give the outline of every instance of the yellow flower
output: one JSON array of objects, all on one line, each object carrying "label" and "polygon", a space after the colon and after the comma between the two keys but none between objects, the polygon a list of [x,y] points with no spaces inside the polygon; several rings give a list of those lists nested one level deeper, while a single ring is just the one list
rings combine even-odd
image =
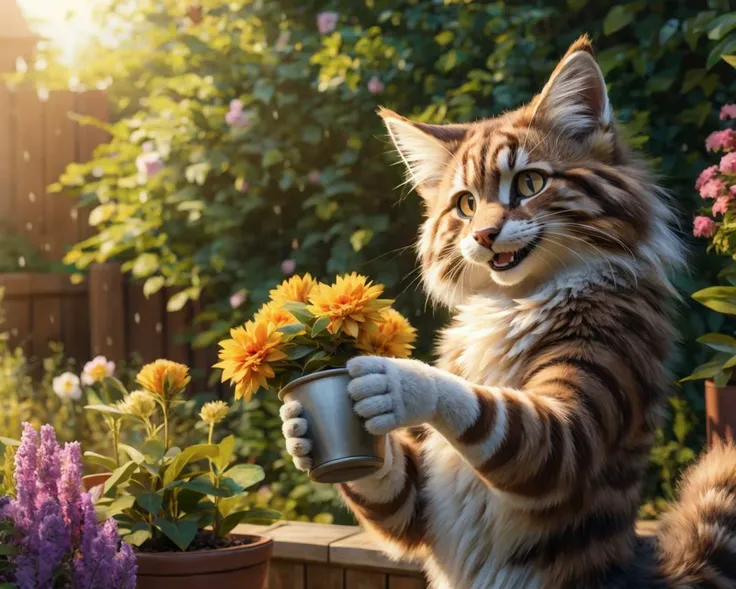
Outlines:
[{"label": "yellow flower", "polygon": [[394,301],[378,298],[383,292],[383,285],[374,285],[364,276],[354,273],[338,277],[333,285],[318,284],[310,296],[308,310],[318,318],[325,317],[329,318],[328,331],[333,334],[338,334],[341,328],[350,336],[357,338],[361,327],[367,331],[382,320],[382,312]]},{"label": "yellow flower", "polygon": [[261,307],[254,317],[254,321],[261,323],[272,323],[277,329],[286,325],[297,323],[300,323],[292,314],[285,310],[278,304],[274,302],[270,302]]},{"label": "yellow flower", "polygon": [[305,303],[309,301],[309,296],[313,291],[317,283],[313,277],[308,273],[301,276],[294,276],[288,279],[283,282],[269,293],[272,301],[282,306],[285,302],[298,302]]},{"label": "yellow flower", "polygon": [[383,322],[379,323],[376,329],[366,330],[361,330],[356,347],[367,354],[387,357],[408,358],[414,348],[413,343],[416,339],[416,329],[410,325],[407,319],[394,309],[387,309],[383,315]]},{"label": "yellow flower", "polygon": [[249,321],[243,327],[233,328],[230,332],[232,339],[221,341],[219,355],[220,362],[213,367],[223,369],[222,382],[229,380],[235,385],[235,399],[245,397],[248,401],[260,387],[267,387],[267,379],[276,376],[270,363],[285,359],[287,355],[280,349],[283,344],[281,332],[276,331],[276,327],[270,323]]},{"label": "yellow flower", "polygon": [[156,408],[156,402],[149,392],[141,390],[130,393],[125,400],[120,403],[119,407],[124,413],[138,417],[142,419],[148,419],[154,412]]},{"label": "yellow flower", "polygon": [[229,411],[229,406],[223,401],[214,401],[204,404],[199,414],[201,419],[207,424],[212,425],[219,423],[226,417]]},{"label": "yellow flower", "polygon": [[137,382],[141,385],[148,391],[160,397],[165,400],[167,400],[181,393],[186,387],[190,381],[189,368],[185,365],[168,360],[163,359],[159,359],[154,362],[146,365],[141,369],[136,378]]}]

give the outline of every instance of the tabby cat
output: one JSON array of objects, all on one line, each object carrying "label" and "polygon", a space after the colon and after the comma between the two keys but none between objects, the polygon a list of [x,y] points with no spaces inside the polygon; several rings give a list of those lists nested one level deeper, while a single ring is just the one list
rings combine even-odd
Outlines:
[{"label": "tabby cat", "polygon": [[[614,120],[605,83],[586,36],[573,44],[540,94],[528,105],[499,117],[463,125],[436,126],[411,122],[387,109],[380,112],[411,180],[427,208],[417,247],[428,295],[455,311],[452,323],[440,334],[437,368],[412,360],[363,357],[351,360],[349,393],[369,432],[388,435],[386,464],[378,474],[340,487],[341,493],[362,524],[378,534],[389,553],[420,558],[433,589],[508,589],[704,587],[736,588],[736,450],[727,446],[710,451],[685,477],[681,500],[663,520],[656,544],[637,539],[634,527],[645,469],[671,380],[664,365],[675,337],[667,303],[676,295],[667,276],[684,262],[682,248],[670,226],[674,215],[643,163],[627,149]],[[309,469],[310,439],[299,405],[291,402],[282,409],[287,447],[299,468]]]}]

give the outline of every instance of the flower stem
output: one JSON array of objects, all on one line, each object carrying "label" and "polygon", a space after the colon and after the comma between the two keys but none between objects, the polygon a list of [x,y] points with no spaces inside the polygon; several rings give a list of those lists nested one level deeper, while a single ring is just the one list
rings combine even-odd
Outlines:
[{"label": "flower stem", "polygon": [[112,425],[113,449],[113,454],[116,467],[120,467],[119,448],[119,421],[113,420]]},{"label": "flower stem", "polygon": [[166,403],[163,408],[164,432],[164,444],[165,452],[169,451],[169,417],[168,412],[169,414],[169,407]]}]

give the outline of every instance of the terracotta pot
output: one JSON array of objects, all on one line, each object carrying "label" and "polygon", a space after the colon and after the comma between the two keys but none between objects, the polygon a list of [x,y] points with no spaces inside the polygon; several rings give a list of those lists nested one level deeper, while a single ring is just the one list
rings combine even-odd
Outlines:
[{"label": "terracotta pot", "polygon": [[264,537],[236,536],[249,541],[246,545],[222,549],[187,552],[153,553],[137,553],[138,575],[136,589],[264,589],[268,578],[269,564],[273,548],[272,539]]},{"label": "terracotta pot", "polygon": [[104,485],[111,475],[111,473],[98,473],[96,474],[86,475],[82,477],[82,483],[85,491],[90,492],[94,488],[101,485]]},{"label": "terracotta pot", "polygon": [[719,441],[731,443],[736,442],[736,385],[731,385],[721,388],[717,388],[712,380],[706,380],[705,385],[706,423],[708,444],[712,445]]},{"label": "terracotta pot", "polygon": [[346,391],[350,378],[346,369],[334,369],[305,376],[291,382],[280,391],[279,398],[283,401],[297,400],[304,407],[304,417],[307,421],[309,436],[312,440],[313,469],[308,473],[311,480],[322,483],[338,483],[356,480],[374,473],[383,466],[385,450],[385,436],[374,436],[368,433],[362,420],[354,413],[352,401]]}]

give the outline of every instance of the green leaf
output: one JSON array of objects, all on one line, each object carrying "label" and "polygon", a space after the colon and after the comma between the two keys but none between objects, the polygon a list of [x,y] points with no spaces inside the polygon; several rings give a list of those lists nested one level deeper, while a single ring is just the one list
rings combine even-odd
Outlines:
[{"label": "green leaf", "polygon": [[197,524],[191,521],[180,520],[172,521],[157,517],[154,521],[154,525],[182,551],[186,550],[196,535],[197,531]]},{"label": "green leaf", "polygon": [[692,69],[685,72],[684,80],[682,86],[682,93],[688,93],[698,85],[704,77],[706,72],[705,69]]},{"label": "green leaf", "polygon": [[103,522],[121,514],[126,510],[130,509],[134,506],[136,498],[132,495],[122,495],[106,504],[101,501],[96,507],[98,522]]},{"label": "green leaf", "polygon": [[116,407],[108,405],[102,404],[86,405],[84,409],[97,412],[102,413],[111,417],[115,419],[123,417],[124,415],[122,411]]},{"label": "green leaf", "polygon": [[724,37],[736,27],[736,12],[731,12],[731,13],[720,16],[709,23],[707,28],[708,32],[708,38],[715,41],[721,40]]},{"label": "green leaf", "polygon": [[229,515],[222,520],[218,529],[218,533],[223,536],[229,534],[238,524],[248,521],[269,524],[274,520],[281,518],[281,514],[275,511],[262,508],[255,508],[236,512]]},{"label": "green leaf", "polygon": [[121,448],[128,454],[129,458],[139,465],[145,463],[146,459],[145,455],[138,450],[126,444],[118,444],[118,447]]},{"label": "green leaf", "polygon": [[268,150],[263,154],[262,161],[262,167],[266,168],[270,167],[282,161],[283,161],[283,155],[280,150],[274,148]]},{"label": "green leaf", "polygon": [[733,67],[736,68],[736,55],[721,55],[721,58]]},{"label": "green leaf", "polygon": [[659,42],[660,46],[664,46],[671,37],[678,31],[679,27],[679,22],[676,18],[672,18],[665,22],[665,24],[661,27],[659,35]]},{"label": "green leaf", "polygon": [[287,335],[295,335],[303,332],[305,328],[303,324],[299,323],[295,323],[286,325],[279,328],[276,330]]},{"label": "green leaf", "polygon": [[103,490],[103,495],[108,496],[118,485],[127,481],[131,476],[138,466],[135,462],[131,460],[113,471],[105,483]]},{"label": "green leaf", "polygon": [[570,10],[574,12],[578,12],[587,5],[589,0],[567,0],[567,5]]},{"label": "green leaf", "polygon": [[3,556],[7,556],[14,555],[17,553],[17,549],[13,545],[5,544],[0,544],[0,555]]},{"label": "green leaf", "polygon": [[151,538],[152,534],[150,526],[144,522],[136,522],[132,527],[130,532],[122,536],[122,539],[129,544],[136,546],[140,546],[147,540]]},{"label": "green leaf", "polygon": [[716,375],[713,379],[714,383],[717,388],[722,388],[728,385],[730,381],[733,374],[733,370],[729,369],[723,371]]},{"label": "green leaf", "polygon": [[693,294],[692,298],[707,307],[718,312],[728,314],[736,314],[736,287],[728,286],[717,286],[700,290]]},{"label": "green leaf", "polygon": [[706,61],[706,69],[710,69],[717,64],[723,55],[735,53],[736,49],[736,37],[726,37],[719,42],[711,51]]},{"label": "green leaf", "polygon": [[736,354],[736,338],[723,334],[717,334],[707,334],[700,337],[695,341],[706,345],[718,351],[725,352],[732,354]]},{"label": "green leaf", "polygon": [[235,438],[233,435],[229,435],[222,440],[217,446],[218,450],[218,456],[212,460],[219,470],[222,471],[228,466],[234,449],[235,442]]},{"label": "green leaf", "polygon": [[287,358],[290,360],[297,360],[302,358],[306,356],[317,349],[313,346],[301,345],[297,345],[292,347],[285,350],[285,353],[287,353]]},{"label": "green leaf", "polygon": [[330,322],[330,317],[320,317],[313,325],[311,333],[311,337],[315,337],[324,331],[328,326]]},{"label": "green leaf", "polygon": [[17,447],[20,445],[20,441],[15,439],[9,438],[4,436],[0,436],[0,444],[2,444],[5,446]]},{"label": "green leaf", "polygon": [[281,306],[282,308],[290,313],[302,323],[307,323],[313,319],[313,315],[307,310],[306,304],[299,302],[288,302]]},{"label": "green leaf", "polygon": [[132,269],[132,273],[134,277],[139,278],[150,276],[153,273],[159,268],[159,258],[156,254],[144,253],[139,255],[133,264]]},{"label": "green leaf", "polygon": [[217,445],[204,444],[187,447],[179,454],[166,469],[164,474],[163,481],[165,486],[177,479],[184,468],[188,463],[193,462],[207,458],[213,458],[217,457],[219,451]]},{"label": "green leaf", "polygon": [[732,368],[736,367],[736,355],[734,355],[723,364],[723,368],[725,369]]},{"label": "green leaf", "polygon": [[205,475],[189,481],[180,480],[174,481],[165,487],[167,489],[179,488],[207,495],[218,497],[231,497],[234,493],[233,489],[227,486],[215,487],[213,483],[209,480],[209,475]]},{"label": "green leaf", "polygon": [[454,32],[449,30],[445,30],[435,36],[435,40],[437,44],[443,46],[447,45],[453,41],[454,37]]},{"label": "green leaf", "polygon": [[164,287],[165,281],[164,277],[159,276],[155,276],[147,279],[143,286],[143,292],[147,299],[159,291]]},{"label": "green leaf", "polygon": [[699,366],[688,376],[682,379],[681,382],[709,379],[714,377],[722,370],[723,362],[719,361],[710,361]]},{"label": "green leaf", "polygon": [[163,498],[160,494],[148,492],[137,496],[136,499],[136,503],[147,512],[155,516],[161,509],[163,502]]},{"label": "green leaf", "polygon": [[224,476],[233,480],[244,490],[264,480],[265,474],[263,470],[260,466],[247,464],[240,464],[234,466],[227,471]]},{"label": "green leaf", "polygon": [[631,5],[616,5],[610,10],[605,18],[603,25],[603,29],[604,35],[609,36],[620,30],[630,24],[634,20],[635,12]]},{"label": "green leaf", "polygon": [[118,467],[113,459],[91,451],[85,451],[84,454],[85,462],[99,466],[101,466],[111,472]]},{"label": "green leaf", "polygon": [[167,312],[175,312],[181,310],[186,304],[190,298],[189,293],[189,289],[178,292],[175,294],[168,300],[167,305]]},{"label": "green leaf", "polygon": [[145,457],[147,462],[152,463],[158,463],[164,458],[165,452],[165,448],[163,442],[157,439],[149,439],[141,446],[141,450]]}]

